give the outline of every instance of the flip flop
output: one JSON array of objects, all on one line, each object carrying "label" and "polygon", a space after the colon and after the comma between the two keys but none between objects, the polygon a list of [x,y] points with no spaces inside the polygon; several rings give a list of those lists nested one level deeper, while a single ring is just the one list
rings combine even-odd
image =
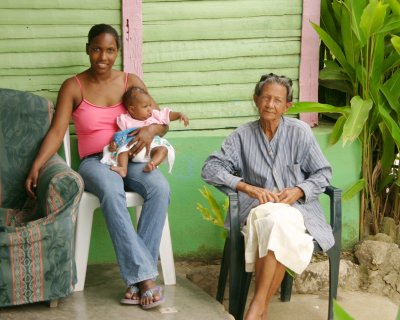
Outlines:
[{"label": "flip flop", "polygon": [[149,304],[144,304],[146,305],[141,304],[141,307],[146,310],[149,309],[153,308],[160,305],[165,302],[164,296],[162,294],[162,290],[160,286],[155,286],[145,291],[141,296],[143,298],[153,298],[154,295],[154,291],[158,292],[159,296],[160,296],[160,300],[154,302]]},{"label": "flip flop", "polygon": [[[140,296],[139,299],[135,299],[125,298],[121,299],[120,302],[122,304],[135,305],[139,305],[140,303]],[[128,287],[128,291],[131,295],[140,293],[138,286],[134,285],[132,285]]]}]

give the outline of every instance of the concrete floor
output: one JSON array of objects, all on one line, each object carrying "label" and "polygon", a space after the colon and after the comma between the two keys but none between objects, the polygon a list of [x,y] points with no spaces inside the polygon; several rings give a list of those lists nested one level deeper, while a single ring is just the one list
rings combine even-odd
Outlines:
[{"label": "concrete floor", "polygon": [[[119,300],[124,291],[124,286],[120,278],[117,266],[113,265],[89,265],[88,270],[85,291],[75,293],[60,301],[58,308],[49,308],[46,304],[42,303],[0,309],[0,320],[93,320],[118,319],[141,320],[169,319],[178,320],[202,320],[233,319],[216,300],[191,282],[178,270],[177,285],[165,287],[164,292],[166,301],[161,307],[146,311],[137,306],[127,306],[119,304]],[[360,292],[339,292],[338,299],[339,304],[356,320],[395,320],[398,307],[388,299],[383,297]],[[293,295],[290,303],[282,303],[276,295],[270,307],[269,319],[274,320],[327,320],[327,296],[309,295]]]}]

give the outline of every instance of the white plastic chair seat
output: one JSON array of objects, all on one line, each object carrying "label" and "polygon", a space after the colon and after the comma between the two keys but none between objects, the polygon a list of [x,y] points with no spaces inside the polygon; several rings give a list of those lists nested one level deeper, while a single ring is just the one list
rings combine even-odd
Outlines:
[{"label": "white plastic chair seat", "polygon": [[[84,290],[89,250],[94,210],[100,207],[100,203],[98,198],[94,195],[88,192],[84,192],[80,203],[77,217],[75,239],[75,259],[77,271],[77,281],[74,291],[80,291]],[[169,223],[167,214],[162,234],[160,246],[160,257],[164,283],[166,285],[176,285],[176,278],[173,254],[170,232]],[[130,192],[126,192],[126,202],[128,208],[135,207],[135,213],[136,223],[138,222],[143,202],[143,198],[138,193]],[[71,160],[70,143],[69,130],[68,128],[64,138],[64,151],[67,164],[71,167]]]},{"label": "white plastic chair seat", "polygon": [[[88,192],[84,192],[79,206],[79,210],[77,219],[75,241],[75,257],[77,272],[77,282],[75,286],[75,291],[80,291],[84,290],[90,242],[91,231],[94,211],[101,206],[100,205],[99,199],[94,195]],[[166,285],[176,285],[176,279],[173,255],[170,233],[168,218],[167,215],[162,234],[160,248],[160,257],[164,283]],[[143,199],[139,194],[132,192],[126,192],[127,207],[136,207],[135,213],[136,223],[138,222],[140,215],[141,207],[143,203]]]}]

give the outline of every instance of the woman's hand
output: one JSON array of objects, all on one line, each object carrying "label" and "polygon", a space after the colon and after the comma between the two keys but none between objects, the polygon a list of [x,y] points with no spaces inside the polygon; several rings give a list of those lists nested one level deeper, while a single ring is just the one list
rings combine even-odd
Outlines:
[{"label": "woman's hand", "polygon": [[153,139],[156,134],[155,133],[152,125],[140,128],[130,133],[129,136],[135,136],[133,140],[128,143],[128,147],[132,145],[134,146],[129,150],[129,156],[132,157],[136,156],[143,148],[146,148],[146,156],[150,155],[149,154],[150,146]]},{"label": "woman's hand", "polygon": [[276,195],[278,196],[279,200],[278,202],[292,205],[293,204],[298,200],[304,196],[304,193],[302,189],[298,187],[293,187],[295,188],[286,188],[282,190],[278,193]]},{"label": "woman's hand", "polygon": [[268,202],[280,202],[278,195],[274,193],[267,189],[254,186],[248,184],[243,182],[239,182],[237,186],[237,190],[245,193],[249,196],[256,199],[261,203],[259,204],[264,204]]},{"label": "woman's hand", "polygon": [[37,184],[38,180],[39,170],[32,168],[29,173],[27,179],[26,177],[25,186],[28,196],[34,199],[36,199],[36,192]]}]

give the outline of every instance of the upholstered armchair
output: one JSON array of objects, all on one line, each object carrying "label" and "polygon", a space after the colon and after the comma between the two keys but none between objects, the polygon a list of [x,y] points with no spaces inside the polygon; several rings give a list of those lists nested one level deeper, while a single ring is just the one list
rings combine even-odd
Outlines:
[{"label": "upholstered armchair", "polygon": [[30,199],[27,195],[24,186],[25,180],[42,141],[49,128],[54,109],[52,103],[41,97],[30,93],[7,89],[0,89],[0,307],[43,301],[54,301],[71,293],[76,282],[76,274],[74,256],[74,239],[75,223],[78,206],[83,190],[83,183],[79,175],[67,166],[63,159],[56,155],[49,160],[40,171],[37,189],[37,200]]}]

